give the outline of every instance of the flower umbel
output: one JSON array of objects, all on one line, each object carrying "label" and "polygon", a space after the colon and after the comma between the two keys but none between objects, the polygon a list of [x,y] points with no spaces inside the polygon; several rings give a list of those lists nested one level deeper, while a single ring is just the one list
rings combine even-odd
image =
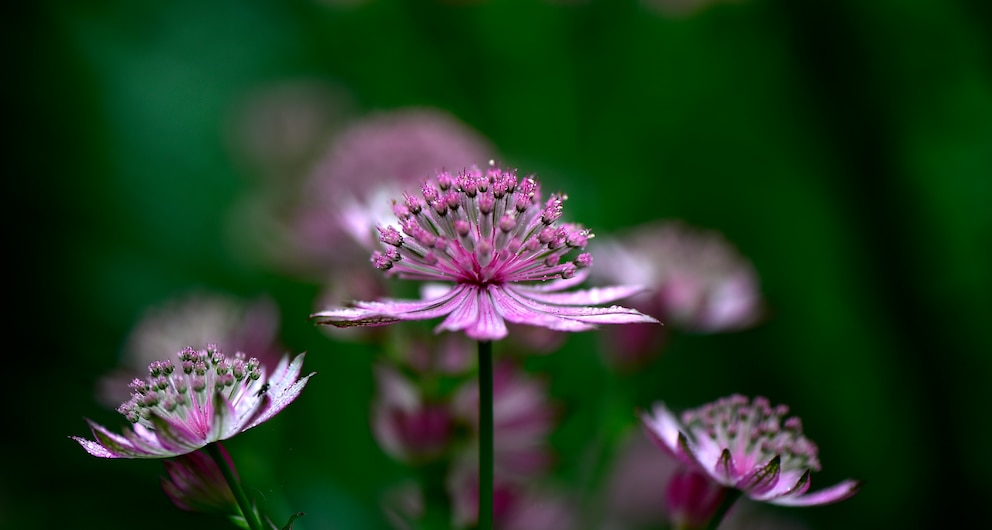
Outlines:
[{"label": "flower umbel", "polygon": [[426,289],[432,293],[421,300],[385,300],[377,302],[357,302],[350,308],[332,308],[312,315],[318,324],[329,324],[341,327],[382,325],[404,320],[418,320],[446,317],[436,330],[463,331],[471,338],[483,341],[503,339],[507,334],[506,321],[564,331],[584,331],[598,324],[657,323],[655,319],[625,307],[589,307],[625,298],[641,289],[634,286],[617,286],[570,292],[558,292],[581,283],[588,274],[592,256],[581,251],[593,234],[579,224],[560,223],[565,195],[554,194],[542,204],[539,184],[533,176],[520,180],[515,173],[491,164],[485,173],[475,167],[453,175],[444,171],[423,184],[420,196],[406,194],[403,202],[394,202],[393,209],[400,224],[378,227],[385,250],[373,253],[372,262],[379,269],[403,278],[454,283],[449,289]]},{"label": "flower umbel", "polygon": [[88,420],[95,441],[72,436],[91,455],[104,458],[168,458],[193,452],[213,442],[224,440],[267,421],[296,399],[311,376],[299,377],[305,354],[300,354],[290,361],[288,356],[283,358],[269,377],[256,358],[246,359],[241,352],[228,359],[215,345],[208,345],[206,349],[198,351],[188,347],[179,352],[179,365],[169,360],[152,362],[149,366],[149,377],[145,380],[135,379],[131,384],[132,398],[117,408],[133,425],[120,436],[100,425]]},{"label": "flower umbel", "polygon": [[658,446],[687,464],[705,473],[718,484],[741,491],[753,500],[784,506],[808,506],[838,502],[856,494],[861,481],[847,480],[815,493],[809,493],[811,471],[820,471],[817,446],[803,435],[800,419],[796,417],[785,418],[789,408],[783,405],[772,407],[767,399],[760,397],[751,400],[741,395],[733,395],[684,413],[680,421],[662,403],[656,404],[652,414],[642,414],[642,421],[648,436]]}]

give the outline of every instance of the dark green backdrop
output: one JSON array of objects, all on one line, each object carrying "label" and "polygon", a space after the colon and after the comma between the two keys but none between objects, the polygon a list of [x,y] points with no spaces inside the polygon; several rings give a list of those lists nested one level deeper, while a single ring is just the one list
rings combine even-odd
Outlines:
[{"label": "dark green backdrop", "polygon": [[[821,486],[853,475],[868,481],[856,498],[834,506],[790,511],[814,528],[938,528],[982,506],[988,494],[990,425],[992,221],[992,10],[981,0],[751,0],[719,5],[687,18],[662,18],[629,1],[373,1],[349,8],[325,1],[44,1],[5,16],[8,154],[6,168],[8,299],[5,399],[8,418],[2,439],[6,463],[0,472],[0,526],[7,528],[215,528],[220,521],[176,511],[158,488],[159,461],[98,461],[66,437],[87,433],[83,416],[118,426],[120,417],[98,405],[91,392],[96,379],[115,365],[127,332],[145,308],[193,287],[205,287],[246,297],[269,293],[281,306],[283,342],[293,351],[308,350],[308,367],[319,372],[299,401],[270,423],[228,444],[254,494],[275,514],[307,511],[297,528],[382,528],[377,494],[405,472],[377,449],[367,427],[373,350],[329,341],[305,320],[320,286],[286,278],[241,255],[227,213],[257,177],[233,156],[227,128],[234,110],[256,88],[291,78],[341,86],[353,113],[418,105],[446,109],[493,140],[509,163],[569,193],[569,215],[604,232],[658,218],[675,218],[722,231],[755,263],[772,314],[766,324],[744,333],[706,337],[676,336],[663,361],[641,377],[643,404],[662,398],[678,407],[693,406],[736,391],[790,403],[820,447],[824,470],[813,478]],[[546,373],[568,416],[554,442],[566,457],[558,472],[567,478],[576,448],[597,429],[595,388],[608,376],[594,351],[595,337],[584,334],[530,368]]]}]

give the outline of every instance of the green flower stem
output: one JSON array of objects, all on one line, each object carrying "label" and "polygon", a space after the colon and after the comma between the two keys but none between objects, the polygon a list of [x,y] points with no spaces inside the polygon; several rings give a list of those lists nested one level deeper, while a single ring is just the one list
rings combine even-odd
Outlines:
[{"label": "green flower stem", "polygon": [[243,515],[248,525],[251,530],[264,530],[264,529],[232,469],[222,454],[219,447],[219,442],[208,444],[206,447],[208,453],[218,465],[233,493]]},{"label": "green flower stem", "polygon": [[478,524],[479,530],[492,530],[493,526],[494,455],[493,388],[492,341],[480,341],[478,349],[479,383],[479,428],[480,432],[479,447],[479,479]]},{"label": "green flower stem", "polygon": [[716,530],[719,526],[731,508],[741,496],[742,492],[734,488],[725,487],[722,501],[710,519],[708,524],[705,530]]}]

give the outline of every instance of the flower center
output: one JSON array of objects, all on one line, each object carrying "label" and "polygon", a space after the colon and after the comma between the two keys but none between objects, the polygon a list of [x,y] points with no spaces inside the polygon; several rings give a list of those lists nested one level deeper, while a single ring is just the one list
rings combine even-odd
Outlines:
[{"label": "flower center", "polygon": [[540,186],[533,176],[519,182],[515,172],[505,171],[492,163],[484,174],[476,167],[452,175],[444,171],[422,185],[420,197],[404,193],[404,202],[394,202],[393,209],[399,221],[398,226],[379,226],[380,241],[386,244],[385,252],[373,252],[372,261],[377,268],[399,274],[405,278],[449,281],[483,287],[511,282],[542,281],[573,276],[578,268],[591,266],[591,257],[583,252],[571,261],[564,259],[574,249],[583,249],[593,234],[578,224],[558,224],[565,196],[554,193],[541,208]]},{"label": "flower center", "polygon": [[771,407],[769,401],[762,397],[756,397],[751,403],[746,396],[734,395],[696,409],[684,411],[682,421],[695,437],[707,436],[731,451],[738,466],[745,467],[756,464],[764,464],[776,455],[781,457],[782,469],[802,469],[809,468],[820,471],[817,446],[802,434],[801,420],[795,416],[784,419],[789,407],[782,405]]},{"label": "flower center", "polygon": [[244,353],[236,353],[233,358],[228,358],[214,345],[208,345],[206,349],[197,351],[188,346],[178,353],[180,370],[176,371],[174,363],[170,360],[152,362],[149,366],[149,377],[145,380],[135,379],[130,385],[132,392],[131,398],[116,409],[132,423],[140,423],[147,427],[152,428],[150,420],[153,415],[168,419],[173,418],[185,423],[205,436],[209,429],[210,418],[205,416],[209,408],[208,404],[214,392],[228,392],[228,397],[233,402],[242,399],[248,386],[261,377],[258,359],[252,358],[246,361]]}]

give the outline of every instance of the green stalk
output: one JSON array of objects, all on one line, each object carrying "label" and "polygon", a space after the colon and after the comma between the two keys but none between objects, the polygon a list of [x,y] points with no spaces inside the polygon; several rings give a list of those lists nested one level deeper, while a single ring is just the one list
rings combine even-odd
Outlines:
[{"label": "green stalk", "polygon": [[233,493],[243,515],[248,525],[251,530],[265,530],[259,520],[238,480],[228,462],[223,456],[219,447],[219,442],[207,444],[206,449],[208,453],[218,465]]},{"label": "green stalk", "polygon": [[479,477],[478,526],[479,530],[492,530],[493,526],[494,455],[493,386],[492,341],[480,341],[478,348],[479,382],[479,427],[480,431],[479,448]]},{"label": "green stalk", "polygon": [[711,517],[705,530],[716,530],[719,526],[731,508],[742,494],[740,490],[733,488],[725,487],[722,501]]}]

